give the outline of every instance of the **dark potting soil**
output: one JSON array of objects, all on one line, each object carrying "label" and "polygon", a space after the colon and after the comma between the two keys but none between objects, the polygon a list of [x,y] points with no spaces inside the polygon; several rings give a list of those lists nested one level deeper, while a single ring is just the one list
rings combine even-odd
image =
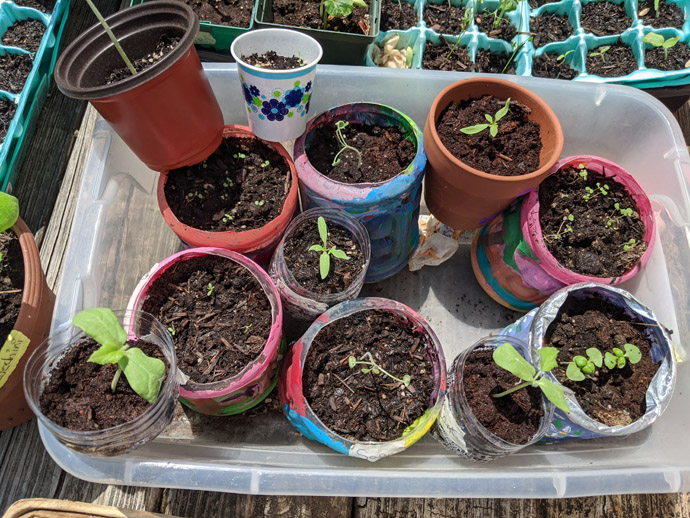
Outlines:
[{"label": "dark potting soil", "polygon": [[[274,23],[286,25],[324,29],[323,19],[320,15],[320,8],[321,0],[273,0],[273,13]],[[369,7],[365,8],[355,6],[351,15],[346,18],[335,18],[329,17],[326,30],[368,35],[370,31]]]},{"label": "dark potting soil", "polygon": [[[558,357],[559,366],[552,371],[562,384],[574,391],[576,398],[587,415],[610,426],[630,424],[640,418],[646,411],[645,394],[660,364],[653,363],[650,353],[650,343],[645,333],[646,326],[637,319],[633,319],[621,309],[597,297],[585,301],[579,301],[569,298],[547,330],[544,344],[560,349]],[[615,368],[610,370],[604,365],[581,382],[573,382],[566,377],[567,362],[577,355],[586,356],[586,349],[592,347],[599,349],[603,355],[616,347],[622,350],[627,342],[638,347],[642,355],[640,362],[633,365],[628,361],[623,369]]]},{"label": "dark potting soil", "polygon": [[516,34],[517,32],[516,28],[511,24],[507,13],[501,17],[497,27],[494,24],[494,11],[485,11],[478,12],[475,16],[475,22],[479,30],[490,37],[504,40],[510,42]]},{"label": "dark potting soil", "polygon": [[[174,49],[180,41],[179,37],[171,38],[163,34],[160,40],[153,51],[138,59],[132,61],[132,64],[137,72],[141,72],[151,67]],[[122,80],[132,76],[131,72],[127,66],[123,66],[116,69],[106,78],[106,84],[111,84]]]},{"label": "dark potting soil", "polygon": [[[550,176],[539,186],[540,220],[544,240],[550,252],[562,265],[575,272],[596,277],[617,277],[622,275],[638,262],[648,245],[644,242],[645,225],[640,218],[637,206],[623,186],[613,180],[588,171],[586,180],[580,175],[580,169],[570,167]],[[635,244],[628,250],[626,245],[633,238]],[[622,215],[632,209],[632,215]],[[607,195],[602,193],[608,185]]]},{"label": "dark potting soil", "polygon": [[488,94],[478,99],[463,101],[458,105],[453,102],[442,112],[437,124],[437,133],[444,146],[458,159],[475,168],[488,173],[504,176],[516,176],[533,172],[539,168],[541,142],[538,123],[528,120],[529,108],[514,101],[510,102],[508,113],[498,123],[498,133],[496,137],[491,137],[488,129],[473,135],[465,135],[460,129],[486,122],[485,113],[494,116],[506,103]]},{"label": "dark potting soil", "polygon": [[280,215],[291,184],[290,170],[283,157],[275,150],[256,138],[224,138],[219,147],[209,158],[198,164],[174,170],[169,173],[164,192],[167,201],[176,217],[182,222],[194,228],[212,231],[241,231],[260,228]]},{"label": "dark potting soil", "polygon": [[632,19],[626,15],[624,4],[616,4],[603,0],[591,2],[582,6],[581,13],[581,26],[585,32],[589,32],[597,36],[603,36],[622,33],[632,25]]},{"label": "dark potting soil", "polygon": [[665,56],[663,48],[657,48],[645,50],[645,54],[644,63],[647,68],[653,68],[666,71],[677,70],[681,70],[690,67],[690,49],[687,44],[679,43],[667,50],[667,56]]},{"label": "dark potting soil", "polygon": [[529,4],[532,9],[535,9],[543,5],[556,2],[560,0],[529,0]]},{"label": "dark potting soil", "polygon": [[358,154],[348,149],[339,155],[340,164],[332,166],[334,158],[341,148],[336,137],[335,121],[331,124],[324,124],[315,129],[315,137],[311,146],[307,151],[308,158],[317,171],[333,180],[345,183],[370,183],[386,181],[400,174],[414,159],[416,152],[415,145],[406,138],[399,128],[393,126],[389,127],[351,123],[341,131],[347,144],[359,150],[361,154],[361,167],[358,167]]},{"label": "dark potting soil", "polygon": [[3,344],[12,330],[19,315],[24,285],[24,266],[22,253],[18,237],[11,231],[11,230],[0,233],[0,252],[2,256],[0,263],[0,309],[0,344]]},{"label": "dark potting soil", "polygon": [[190,6],[197,15],[201,21],[206,21],[221,25],[229,25],[235,27],[249,28],[252,16],[254,2],[251,0],[183,0],[186,4]]},{"label": "dark potting soil", "polygon": [[476,350],[466,359],[463,371],[463,388],[468,404],[477,420],[488,430],[495,435],[513,444],[526,444],[538,430],[544,413],[541,390],[535,387],[527,387],[500,398],[493,398],[492,395],[501,393],[522,382],[519,379],[507,371],[497,366],[492,358],[493,350]]},{"label": "dark potting soil", "polygon": [[2,38],[3,45],[16,47],[24,49],[34,53],[38,50],[46,27],[40,20],[32,19],[20,21],[10,26]]},{"label": "dark potting soil", "polygon": [[17,105],[11,101],[0,99],[0,143],[2,143],[6,137],[12,120],[16,112]]},{"label": "dark potting soil", "polygon": [[196,383],[209,383],[223,380],[238,374],[264,350],[271,327],[271,308],[269,300],[258,282],[246,268],[226,258],[215,256],[201,256],[178,262],[152,283],[142,309],[156,316],[172,335],[180,370]]},{"label": "dark potting soil", "polygon": [[[39,405],[42,413],[48,418],[64,428],[79,431],[101,430],[132,421],[145,412],[151,404],[133,391],[124,375],[120,376],[114,394],[111,389],[111,384],[117,370],[117,364],[101,365],[87,361],[91,354],[102,345],[89,337],[84,337],[71,347],[59,361],[53,370],[39,398]],[[144,353],[168,363],[158,346],[150,342],[129,340],[126,345],[140,348]]]},{"label": "dark potting soil", "polygon": [[8,53],[0,58],[0,89],[5,90],[11,93],[19,93],[21,92],[33,66],[33,60],[30,54],[12,54]]},{"label": "dark potting soil", "polygon": [[603,57],[599,55],[592,56],[593,53],[601,52],[606,46],[598,47],[589,51],[586,60],[586,69],[589,74],[595,74],[604,77],[617,77],[629,74],[638,68],[636,60],[632,52],[631,48],[621,43],[616,43],[606,50]]},{"label": "dark potting soil", "polygon": [[[313,340],[304,365],[303,384],[304,395],[313,411],[326,426],[345,438],[360,441],[383,441],[396,439],[402,435],[403,431],[427,410],[434,387],[431,363],[426,352],[428,338],[412,329],[411,324],[385,311],[368,310],[337,320],[323,328]],[[363,364],[350,370],[347,359],[352,355],[359,359],[368,351],[378,365],[400,380],[407,374],[411,377],[410,387],[403,389],[402,384],[382,374],[362,373]]]},{"label": "dark potting soil", "polygon": [[310,220],[301,225],[284,244],[284,257],[288,268],[297,282],[304,288],[314,293],[323,294],[332,294],[339,293],[347,289],[362,271],[365,265],[364,255],[359,245],[348,229],[327,220],[328,234],[327,248],[334,246],[338,249],[344,251],[349,257],[348,261],[331,256],[329,273],[326,279],[321,279],[319,263],[321,252],[308,250],[314,244],[322,245],[316,220]]},{"label": "dark potting soil", "polygon": [[530,19],[530,31],[533,35],[533,42],[535,49],[552,42],[561,41],[565,40],[574,33],[574,29],[570,24],[567,16],[561,16],[554,13],[548,13],[544,12],[540,16]]},{"label": "dark potting soil", "polygon": [[56,2],[51,0],[14,0],[14,3],[19,6],[27,7],[35,9],[41,12],[51,14]]},{"label": "dark potting soil", "polygon": [[488,50],[478,49],[475,58],[475,72],[482,73],[497,73],[516,74],[515,61],[517,54],[499,53],[492,52]]},{"label": "dark potting soil", "polygon": [[441,36],[439,45],[434,45],[431,41],[427,40],[422,63],[423,69],[470,72],[475,70],[475,66],[468,53],[467,47],[448,42]]},{"label": "dark potting soil", "polygon": [[423,18],[429,28],[440,34],[459,35],[470,27],[463,25],[463,21],[465,10],[472,7],[467,7],[451,5],[446,1],[441,4],[436,4],[426,3],[423,12]]},{"label": "dark potting soil", "polygon": [[401,30],[405,30],[417,26],[417,16],[416,11],[413,5],[403,0],[382,0],[381,12],[380,31]]},{"label": "dark potting soil", "polygon": [[534,59],[532,69],[532,75],[536,77],[544,77],[558,79],[572,79],[578,75],[578,71],[572,69],[567,62],[567,58],[558,62],[558,54],[542,54]]},{"label": "dark potting soil", "polygon": [[294,56],[282,56],[271,50],[261,55],[255,53],[248,56],[241,56],[242,60],[251,65],[263,68],[277,70],[285,70],[298,68],[306,64],[300,57]]},{"label": "dark potting soil", "polygon": [[638,2],[638,15],[644,24],[656,28],[673,27],[681,30],[684,23],[684,16],[682,11],[677,4],[660,0],[659,5],[659,10],[658,15],[654,8],[654,0],[642,0]]}]

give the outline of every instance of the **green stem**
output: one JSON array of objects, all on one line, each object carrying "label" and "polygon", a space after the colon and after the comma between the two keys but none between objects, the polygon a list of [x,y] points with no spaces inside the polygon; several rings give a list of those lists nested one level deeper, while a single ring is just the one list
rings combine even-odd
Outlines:
[{"label": "green stem", "polygon": [[368,357],[370,361],[358,361],[356,364],[367,365],[373,368],[376,368],[389,377],[394,380],[404,384],[405,383],[403,380],[396,377],[388,372],[376,363],[373,357],[370,352],[366,352],[362,358]]},{"label": "green stem", "polygon": [[501,393],[492,395],[493,398],[499,398],[507,395],[523,388],[528,386],[532,384],[531,380],[526,382],[522,383],[507,390]]},{"label": "green stem", "polygon": [[122,371],[121,367],[118,366],[118,368],[114,376],[113,380],[111,384],[111,389],[112,393],[115,393],[117,384],[120,378],[123,371]]},{"label": "green stem", "polygon": [[113,43],[116,49],[122,58],[128,68],[133,75],[137,74],[136,70],[122,48],[119,42],[115,36],[107,23],[100,12],[95,5],[92,0],[85,0],[103,27]]}]

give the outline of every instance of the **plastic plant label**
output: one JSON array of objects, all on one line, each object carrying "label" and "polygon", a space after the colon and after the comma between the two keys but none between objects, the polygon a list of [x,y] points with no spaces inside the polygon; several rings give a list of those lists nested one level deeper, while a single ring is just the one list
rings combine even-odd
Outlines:
[{"label": "plastic plant label", "polygon": [[20,331],[12,330],[9,335],[0,351],[0,389],[4,386],[16,368],[24,354],[25,354],[30,343],[30,339]]},{"label": "plastic plant label", "polygon": [[201,31],[200,31],[197,36],[196,41],[195,39],[195,44],[206,45],[213,45],[216,43],[216,39],[209,33]]}]

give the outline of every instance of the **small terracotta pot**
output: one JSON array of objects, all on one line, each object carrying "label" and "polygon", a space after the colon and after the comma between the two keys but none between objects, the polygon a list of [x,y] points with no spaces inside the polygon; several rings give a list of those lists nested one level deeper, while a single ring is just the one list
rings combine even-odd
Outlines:
[{"label": "small terracotta pot", "polygon": [[[11,334],[12,340],[8,339],[2,347],[0,355],[3,359],[7,357],[19,357],[18,361],[0,389],[0,430],[7,429],[18,425],[34,417],[26,401],[23,388],[23,373],[28,358],[38,345],[46,339],[49,333],[55,296],[47,285],[40,261],[39,252],[32,234],[24,221],[19,218],[12,229],[18,237],[23,256],[25,273],[21,307],[20,312]],[[6,367],[2,366],[0,373],[0,383],[5,379]],[[28,339],[28,343],[22,339],[22,335]],[[15,337],[16,332],[22,334]]]},{"label": "small terracotta pot", "polygon": [[161,0],[142,4],[118,12],[106,19],[130,59],[135,60],[154,48],[162,34],[181,38],[177,46],[157,63],[146,70],[110,85],[104,83],[112,70],[123,66],[123,62],[100,24],[95,25],[76,39],[61,55],[56,65],[54,76],[60,91],[71,97],[89,100],[137,156],[151,169],[161,171],[198,163],[210,155],[219,145],[222,137],[223,115],[204,72],[193,44],[199,30],[199,21],[192,9],[183,3],[172,0]]},{"label": "small terracotta pot", "polygon": [[[271,147],[283,157],[291,172],[291,186],[279,216],[262,227],[241,232],[230,231],[216,232],[197,229],[180,222],[171,209],[166,199],[164,191],[169,171],[164,171],[159,178],[157,192],[158,204],[164,219],[169,226],[183,242],[194,247],[217,247],[231,250],[248,256],[260,264],[267,265],[270,260],[272,254],[286,230],[288,225],[298,210],[298,179],[296,170],[293,162],[286,150],[279,143],[262,141]],[[258,139],[246,126],[229,125],[224,127],[222,137]]]},{"label": "small terracotta pot", "polygon": [[[428,160],[424,194],[426,204],[432,214],[444,223],[456,229],[475,229],[487,222],[509,205],[512,200],[536,187],[548,173],[560,155],[563,147],[563,135],[560,124],[551,108],[533,92],[517,84],[500,79],[478,77],[457,82],[443,89],[433,101],[424,129],[424,145]],[[529,119],[539,123],[542,145],[539,168],[534,172],[519,176],[499,176],[473,168],[452,155],[439,139],[435,125],[450,103],[479,98],[484,95],[491,95],[502,100],[509,98],[530,108]]]}]

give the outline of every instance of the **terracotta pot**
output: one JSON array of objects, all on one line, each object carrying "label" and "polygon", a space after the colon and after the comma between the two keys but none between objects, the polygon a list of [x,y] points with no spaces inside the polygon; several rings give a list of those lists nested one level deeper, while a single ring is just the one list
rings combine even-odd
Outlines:
[{"label": "terracotta pot", "polygon": [[[0,356],[4,359],[0,368],[0,385],[0,430],[7,429],[18,425],[34,417],[26,401],[23,388],[23,372],[28,358],[38,345],[46,339],[49,333],[55,296],[48,286],[42,269],[38,250],[32,234],[23,220],[19,219],[12,229],[18,237],[23,256],[25,273],[21,307],[20,312],[11,334],[12,340],[7,340],[1,349]],[[12,370],[6,368],[4,360],[8,357],[20,358]]]},{"label": "terracotta pot", "polygon": [[[538,96],[522,86],[500,79],[478,77],[457,82],[447,87],[439,93],[432,103],[424,130],[424,145],[428,160],[424,194],[426,204],[432,214],[444,223],[456,229],[475,229],[487,222],[509,205],[512,200],[536,187],[548,173],[560,155],[563,147],[563,135],[560,124],[551,108]],[[500,176],[481,171],[471,167],[452,155],[439,139],[435,124],[450,103],[479,98],[484,95],[491,95],[502,100],[509,98],[531,108],[529,119],[537,122],[540,126],[540,134],[542,145],[539,168],[534,172],[519,176]]]},{"label": "terracotta pot", "polygon": [[[230,231],[216,232],[197,229],[180,222],[171,209],[166,199],[164,191],[168,176],[168,171],[163,172],[159,177],[157,193],[158,204],[165,221],[184,243],[194,247],[217,247],[231,250],[249,256],[257,262],[263,265],[267,265],[273,252],[278,244],[291,220],[298,210],[298,180],[296,170],[293,162],[286,150],[279,143],[263,141],[275,150],[283,157],[291,172],[291,186],[279,216],[262,227],[241,232]],[[222,137],[246,138],[257,139],[246,126],[230,125],[224,127]]]},{"label": "terracotta pot", "polygon": [[177,46],[167,55],[147,70],[110,85],[104,84],[107,76],[115,69],[123,66],[122,60],[99,23],[76,39],[60,56],[55,69],[55,80],[61,91],[71,97],[89,100],[137,156],[150,168],[159,171],[195,164],[209,156],[219,145],[222,137],[223,115],[204,72],[193,44],[199,29],[199,21],[191,9],[183,3],[172,0],[161,0],[141,4],[118,12],[106,19],[130,59],[138,59],[152,50],[163,34],[181,38]]}]

